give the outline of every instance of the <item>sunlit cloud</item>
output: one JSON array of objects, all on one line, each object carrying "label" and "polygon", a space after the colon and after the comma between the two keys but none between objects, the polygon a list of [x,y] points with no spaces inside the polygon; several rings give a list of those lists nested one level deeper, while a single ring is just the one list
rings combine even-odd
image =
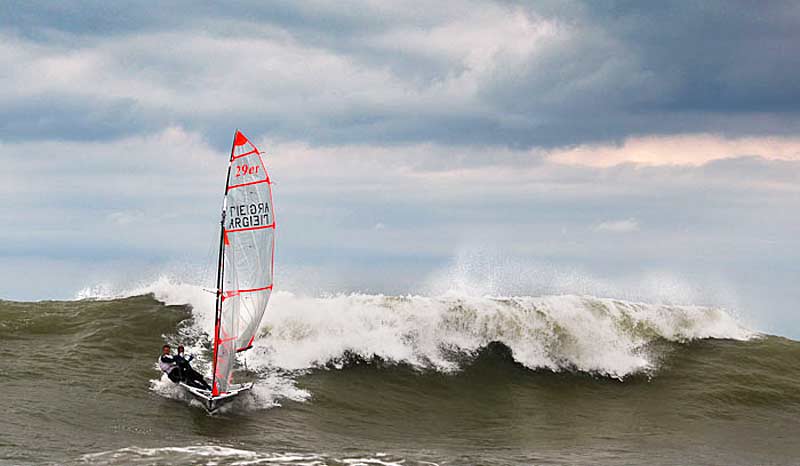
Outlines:
[{"label": "sunlit cloud", "polygon": [[621,144],[586,144],[572,147],[558,148],[547,151],[547,157],[552,161],[565,164],[605,167],[626,163],[657,166],[668,165],[687,165],[698,166],[716,160],[749,156],[755,156],[770,160],[779,160],[796,161],[800,160],[800,137],[783,137],[773,136],[751,137],[728,137],[710,134],[682,134],[678,135],[633,137],[625,139]]}]

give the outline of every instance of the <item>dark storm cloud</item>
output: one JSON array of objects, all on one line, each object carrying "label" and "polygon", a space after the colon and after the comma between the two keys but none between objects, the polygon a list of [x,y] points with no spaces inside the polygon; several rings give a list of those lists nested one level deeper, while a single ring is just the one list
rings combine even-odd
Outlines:
[{"label": "dark storm cloud", "polygon": [[666,82],[663,94],[654,103],[666,110],[762,112],[799,112],[796,102],[800,101],[800,58],[794,47],[800,40],[800,4],[792,2],[706,1],[702,2],[588,2],[589,15],[599,20],[634,52],[641,59],[641,68],[659,74]]},{"label": "dark storm cloud", "polygon": [[[800,130],[800,56],[793,49],[800,40],[800,8],[795,2],[676,2],[427,2],[400,6],[367,2],[309,3],[279,2],[241,2],[233,6],[193,2],[6,2],[0,5],[0,27],[6,38],[68,53],[121,44],[112,63],[99,64],[95,72],[112,79],[149,77],[171,83],[171,99],[155,105],[145,85],[136,97],[115,95],[108,90],[44,88],[5,105],[0,139],[26,138],[26,128],[36,128],[42,138],[85,139],[145,131],[165,122],[208,133],[228,124],[232,116],[230,92],[240,92],[265,105],[235,115],[240,124],[262,128],[271,137],[329,144],[359,142],[382,143],[432,142],[452,144],[491,144],[517,147],[550,146],[616,139],[638,134],[690,132],[722,132],[728,134],[785,134]],[[226,48],[246,48],[239,57],[268,65],[258,70],[259,78],[241,89],[208,77],[214,68],[225,67],[224,52],[211,53],[201,41],[256,41],[292,48],[280,63],[269,65],[274,50],[248,49],[249,43],[227,43]],[[342,76],[338,82],[302,80],[308,51],[338,60],[337,67],[325,62],[307,72],[323,77]],[[166,35],[162,48],[125,49],[125,42]],[[195,110],[189,104],[211,88],[218,93],[218,105]],[[289,89],[280,89],[296,77],[303,83]],[[364,75],[349,84],[349,73]],[[23,66],[10,57],[6,66]],[[777,125],[768,123],[777,114]]]}]

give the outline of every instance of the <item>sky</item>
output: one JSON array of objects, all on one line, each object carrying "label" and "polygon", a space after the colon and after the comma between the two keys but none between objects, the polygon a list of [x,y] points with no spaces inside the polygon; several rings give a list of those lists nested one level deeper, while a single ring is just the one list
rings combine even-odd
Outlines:
[{"label": "sky", "polygon": [[800,53],[800,3],[788,1],[750,2],[538,1],[341,1],[145,2],[0,2],[0,183],[0,298],[26,300],[73,298],[87,288],[126,289],[164,275],[207,284],[218,241],[218,220],[231,138],[238,127],[264,152],[272,176],[277,218],[276,287],[307,294],[350,292],[434,295],[449,292],[497,295],[584,294],[652,302],[721,306],[754,329],[800,339],[800,249]]}]

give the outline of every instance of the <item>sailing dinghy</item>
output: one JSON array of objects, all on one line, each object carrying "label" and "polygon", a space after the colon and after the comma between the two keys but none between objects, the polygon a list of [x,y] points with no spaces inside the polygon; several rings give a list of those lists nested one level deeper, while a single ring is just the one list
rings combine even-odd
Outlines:
[{"label": "sailing dinghy", "polygon": [[207,411],[212,412],[241,393],[251,389],[254,383],[234,384],[232,378],[236,355],[252,348],[255,337],[273,289],[273,277],[275,234],[275,222],[270,179],[260,151],[238,129],[234,136],[228,168],[220,229],[215,316],[215,323],[213,331],[212,391],[204,390],[181,383],[184,388],[203,404]]}]

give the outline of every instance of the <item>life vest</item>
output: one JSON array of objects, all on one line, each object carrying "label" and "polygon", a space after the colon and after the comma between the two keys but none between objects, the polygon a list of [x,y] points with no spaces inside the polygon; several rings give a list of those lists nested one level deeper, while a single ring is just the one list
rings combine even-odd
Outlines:
[{"label": "life vest", "polygon": [[173,370],[178,366],[173,362],[169,362],[163,361],[162,356],[159,356],[158,361],[159,368],[165,373],[169,374],[169,373]]}]

